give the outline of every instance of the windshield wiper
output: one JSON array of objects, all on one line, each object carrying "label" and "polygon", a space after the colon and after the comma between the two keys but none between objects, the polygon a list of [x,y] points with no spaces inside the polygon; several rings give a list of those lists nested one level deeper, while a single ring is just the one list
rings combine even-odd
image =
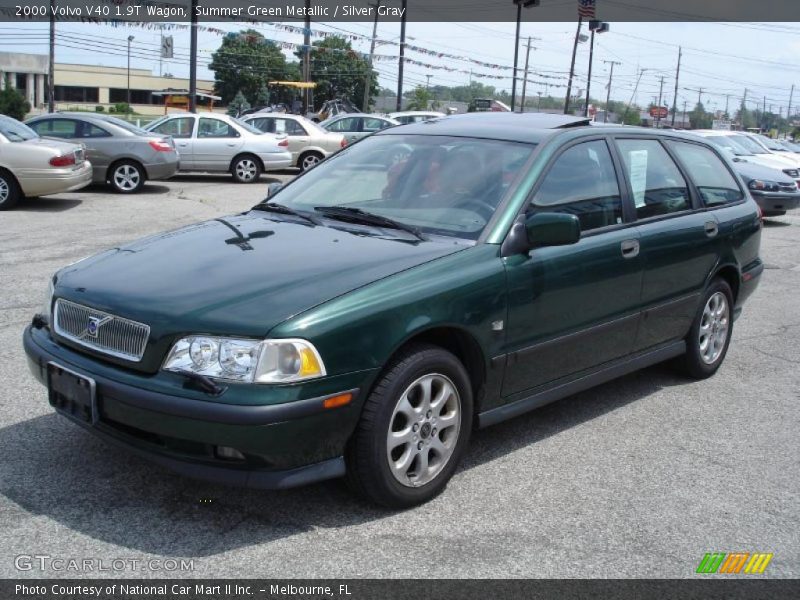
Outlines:
[{"label": "windshield wiper", "polygon": [[418,229],[414,227],[387,217],[368,212],[356,207],[340,206],[315,206],[314,209],[327,217],[359,223],[400,230],[407,232],[422,241],[428,240]]},{"label": "windshield wiper", "polygon": [[267,202],[262,202],[253,207],[253,210],[261,210],[296,216],[305,220],[315,225],[321,225],[322,223],[316,218],[309,214],[298,211],[288,206],[282,204]]}]

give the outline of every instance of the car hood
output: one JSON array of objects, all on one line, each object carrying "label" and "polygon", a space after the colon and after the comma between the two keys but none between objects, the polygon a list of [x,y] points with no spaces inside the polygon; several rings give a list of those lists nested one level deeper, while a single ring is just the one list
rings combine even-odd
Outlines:
[{"label": "car hood", "polygon": [[361,227],[336,228],[303,224],[269,213],[253,211],[244,214],[200,223],[150,237],[100,254],[60,270],[54,295],[151,326],[151,346],[159,347],[160,361],[177,334],[202,333],[261,338],[281,322],[312,307],[382,278],[469,247],[451,240],[443,241],[408,242],[404,233],[385,231],[398,237],[377,237]]},{"label": "car hood", "polygon": [[753,162],[749,162],[749,156],[747,160],[736,161],[733,163],[736,171],[745,178],[747,182],[756,179],[779,182],[792,183],[794,180],[781,171],[775,168],[765,166]]}]

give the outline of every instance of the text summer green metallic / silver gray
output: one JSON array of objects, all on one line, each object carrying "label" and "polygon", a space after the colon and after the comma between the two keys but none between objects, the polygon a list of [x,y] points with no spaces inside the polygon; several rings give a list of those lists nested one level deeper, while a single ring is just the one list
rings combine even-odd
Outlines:
[{"label": "text summer green metallic / silver gray", "polygon": [[252,487],[282,488],[345,475],[355,490],[373,501],[397,508],[424,502],[442,490],[457,467],[473,428],[487,426],[648,365],[674,358],[691,377],[710,377],[724,361],[735,320],[764,270],[758,254],[762,224],[758,209],[726,159],[704,141],[680,133],[623,128],[590,128],[573,117],[477,113],[391,128],[364,139],[307,171],[248,212],[185,227],[106,251],[60,270],[53,277],[46,304],[23,334],[31,371],[45,385],[54,408],[97,435],[189,476]]}]

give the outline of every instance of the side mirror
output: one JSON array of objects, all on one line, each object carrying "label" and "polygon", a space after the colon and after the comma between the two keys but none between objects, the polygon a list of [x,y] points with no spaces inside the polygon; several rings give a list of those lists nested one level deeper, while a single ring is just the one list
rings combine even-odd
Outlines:
[{"label": "side mirror", "polygon": [[528,216],[525,221],[525,229],[529,248],[568,245],[577,243],[580,239],[581,233],[579,220],[576,215],[560,213],[537,213]]},{"label": "side mirror", "polygon": [[268,199],[274,196],[283,186],[283,184],[279,182],[273,182],[269,184],[268,183],[267,192],[265,199]]}]

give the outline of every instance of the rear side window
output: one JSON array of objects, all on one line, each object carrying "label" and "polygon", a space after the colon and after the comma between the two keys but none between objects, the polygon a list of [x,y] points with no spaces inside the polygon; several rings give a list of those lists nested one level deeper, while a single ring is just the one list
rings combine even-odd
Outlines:
[{"label": "rear side window", "polygon": [[174,138],[190,138],[192,135],[192,131],[194,124],[194,119],[189,117],[190,118],[176,118],[167,120],[153,128],[153,131],[160,134],[172,136]]},{"label": "rear side window", "polygon": [[622,202],[615,171],[608,147],[604,141],[598,140],[575,145],[562,153],[553,164],[535,195],[528,212],[553,212],[573,214],[578,217],[583,232],[622,223]]},{"label": "rear side window", "polygon": [[743,193],[728,169],[716,154],[708,148],[695,144],[671,141],[670,145],[689,174],[699,191],[705,206],[711,207],[729,204],[743,199]]},{"label": "rear side window", "polygon": [[631,189],[636,210],[637,219],[644,219],[688,210],[691,206],[688,186],[677,166],[661,144],[655,140],[645,140],[627,139],[617,141],[625,168],[625,174]]},{"label": "rear side window", "polygon": [[232,126],[225,122],[217,119],[205,118],[201,118],[199,122],[197,138],[232,138],[239,137],[238,133]]}]

